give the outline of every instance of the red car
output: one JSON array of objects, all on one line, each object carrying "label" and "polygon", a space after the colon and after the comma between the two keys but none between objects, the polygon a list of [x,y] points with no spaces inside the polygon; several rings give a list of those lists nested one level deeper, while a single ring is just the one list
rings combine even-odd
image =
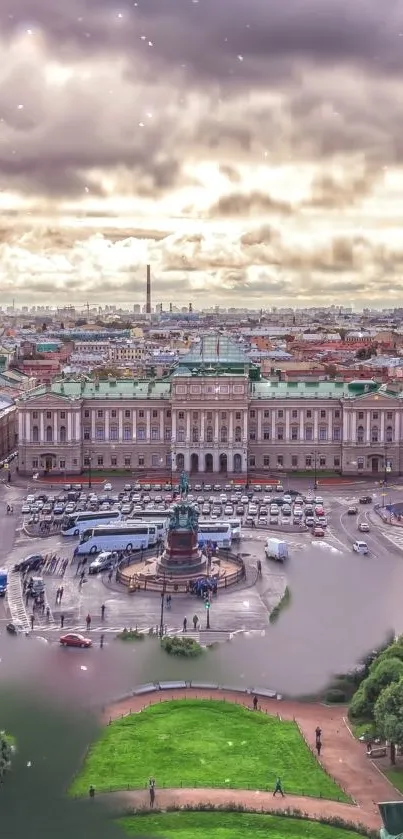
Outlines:
[{"label": "red car", "polygon": [[313,529],[313,536],[316,537],[324,537],[325,533],[324,529],[323,528],[319,526],[315,526]]},{"label": "red car", "polygon": [[92,640],[83,636],[83,635],[76,633],[69,633],[60,637],[60,645],[67,647],[71,647],[88,648],[92,646]]}]

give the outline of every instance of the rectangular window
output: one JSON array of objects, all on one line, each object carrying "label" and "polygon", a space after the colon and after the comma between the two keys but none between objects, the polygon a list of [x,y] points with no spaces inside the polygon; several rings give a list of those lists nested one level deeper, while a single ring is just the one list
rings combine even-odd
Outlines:
[{"label": "rectangular window", "polygon": [[235,419],[239,421],[240,419],[241,421],[241,412],[237,411],[236,413],[235,411]]},{"label": "rectangular window", "polygon": [[253,429],[251,429],[249,433],[249,438],[251,441],[255,441],[256,439],[256,431]]},{"label": "rectangular window", "polygon": [[282,441],[284,438],[284,431],[283,427],[278,427],[277,430],[277,439],[278,441]]},{"label": "rectangular window", "polygon": [[84,440],[90,440],[90,427],[84,427],[83,432],[83,436]]},{"label": "rectangular window", "polygon": [[66,461],[63,459],[62,458],[59,462],[59,468],[61,469],[65,469],[66,467]]},{"label": "rectangular window", "polygon": [[153,467],[157,467],[160,465],[159,461],[160,459],[158,454],[153,454],[152,457],[152,465]]},{"label": "rectangular window", "polygon": [[178,430],[178,434],[177,436],[178,442],[184,442],[185,440],[185,429],[183,428],[179,428]]},{"label": "rectangular window", "polygon": [[277,411],[277,416],[279,419],[283,419],[284,415],[284,411],[281,409]]},{"label": "rectangular window", "polygon": [[320,417],[321,419],[325,419],[326,417],[326,410],[321,410],[320,413]]},{"label": "rectangular window", "polygon": [[325,428],[320,428],[319,431],[319,440],[322,441],[326,441],[327,439],[327,429]]},{"label": "rectangular window", "polygon": [[61,411],[60,414],[60,419],[64,420],[66,417],[66,413],[65,411]]},{"label": "rectangular window", "polygon": [[270,458],[267,454],[263,459],[263,464],[265,468],[269,468],[270,466]]},{"label": "rectangular window", "polygon": [[47,411],[46,413],[46,417],[47,419],[51,419],[52,415],[51,411]]},{"label": "rectangular window", "polygon": [[208,411],[206,417],[207,415],[207,421],[212,421],[212,412]]},{"label": "rectangular window", "polygon": [[255,458],[255,456],[250,456],[249,459],[249,467],[255,467],[256,463]]},{"label": "rectangular window", "polygon": [[306,417],[309,419],[313,418],[312,417],[312,412],[311,410],[307,410],[306,413]]},{"label": "rectangular window", "polygon": [[358,418],[359,420],[363,420],[364,418],[364,413],[363,411],[359,411],[358,414]]},{"label": "rectangular window", "polygon": [[130,419],[131,417],[131,411],[129,410],[125,410],[124,417],[125,415],[125,419]]},{"label": "rectangular window", "polygon": [[144,455],[139,455],[138,458],[138,466],[140,467],[144,467],[145,463]]},{"label": "rectangular window", "polygon": [[90,412],[89,410],[85,410],[84,413],[84,418],[88,419],[90,416]]},{"label": "rectangular window", "polygon": [[178,418],[179,420],[183,420],[185,419],[185,415],[183,411],[179,411],[178,414]]},{"label": "rectangular window", "polygon": [[326,467],[326,457],[320,456],[319,461],[319,466],[322,468]]},{"label": "rectangular window", "polygon": [[99,440],[104,440],[104,428],[102,427],[97,427],[96,430],[96,439]]},{"label": "rectangular window", "polygon": [[38,411],[33,411],[33,415],[32,413],[33,419],[38,419]]},{"label": "rectangular window", "polygon": [[166,412],[166,416],[167,418],[171,418],[171,411],[169,408]]},{"label": "rectangular window", "polygon": [[164,439],[168,441],[172,440],[171,439],[171,428],[167,427],[166,427],[164,431]]},{"label": "rectangular window", "polygon": [[109,430],[109,439],[112,440],[118,440],[118,428],[115,426],[111,426]]},{"label": "rectangular window", "polygon": [[152,413],[152,418],[156,419],[158,416],[158,412],[157,410],[153,410]]},{"label": "rectangular window", "polygon": [[335,419],[340,419],[340,410],[335,410],[334,415]]},{"label": "rectangular window", "polygon": [[131,458],[129,457],[125,457],[124,460],[124,464],[125,468],[130,468],[131,464]]},{"label": "rectangular window", "polygon": [[199,440],[199,430],[197,427],[193,427],[192,430],[192,442],[197,443]]},{"label": "rectangular window", "polygon": [[97,411],[97,417],[99,418],[103,418],[103,410],[101,409]]},{"label": "rectangular window", "polygon": [[305,440],[308,441],[312,441],[313,439],[313,431],[312,427],[309,426],[305,428]]},{"label": "rectangular window", "polygon": [[124,439],[125,441],[129,441],[130,440],[132,435],[131,432],[131,427],[129,426],[125,426],[124,429]]},{"label": "rectangular window", "polygon": [[146,438],[146,430],[143,428],[138,428],[137,431],[137,439],[141,440],[145,440]]},{"label": "rectangular window", "polygon": [[386,419],[388,420],[392,420],[393,418],[393,412],[389,411],[387,411],[386,414]]},{"label": "rectangular window", "polygon": [[360,457],[358,457],[357,460],[357,468],[360,470],[364,469],[364,458]]},{"label": "rectangular window", "polygon": [[227,414],[224,410],[224,412],[221,412],[221,418],[222,420],[226,420],[227,418]]},{"label": "rectangular window", "polygon": [[151,432],[151,439],[154,440],[159,440],[159,428],[157,427],[152,427]]},{"label": "rectangular window", "polygon": [[111,465],[112,467],[116,467],[117,465],[117,458],[116,456],[112,456],[111,459]]},{"label": "rectangular window", "polygon": [[193,412],[193,420],[197,422],[198,418],[198,412]]},{"label": "rectangular window", "polygon": [[292,410],[292,419],[297,419],[298,417],[298,411],[296,410]]},{"label": "rectangular window", "polygon": [[376,411],[372,413],[372,419],[374,420],[378,420],[378,412]]},{"label": "rectangular window", "polygon": [[38,459],[33,459],[32,462],[32,467],[33,469],[37,469],[38,467]]},{"label": "rectangular window", "polygon": [[336,456],[335,458],[334,456],[334,466],[335,468],[339,468],[340,466],[340,457]]},{"label": "rectangular window", "polygon": [[293,441],[297,441],[298,439],[298,428],[294,426],[294,427],[291,428],[291,440]]},{"label": "rectangular window", "polygon": [[249,414],[249,415],[251,419],[255,419],[256,415],[256,414],[255,410],[251,410]]},{"label": "rectangular window", "polygon": [[311,468],[312,466],[312,457],[310,456],[306,456],[305,459],[305,465],[307,468]]},{"label": "rectangular window", "polygon": [[291,458],[291,464],[292,468],[297,468],[298,466],[298,456],[294,455]]},{"label": "rectangular window", "polygon": [[266,440],[270,440],[270,429],[266,427],[263,431],[263,439]]},{"label": "rectangular window", "polygon": [[269,410],[265,410],[264,413],[264,417],[265,419],[269,419],[270,417],[270,412]]},{"label": "rectangular window", "polygon": [[169,468],[171,468],[172,462],[172,458],[171,453],[168,453],[166,456],[166,466]]},{"label": "rectangular window", "polygon": [[117,412],[114,408],[112,411],[111,409],[111,418],[116,418],[117,416]]},{"label": "rectangular window", "polygon": [[85,458],[84,456],[83,463],[84,467],[89,467],[90,465],[90,459],[87,455]]},{"label": "rectangular window", "polygon": [[140,419],[144,419],[144,410],[139,410],[138,415]]},{"label": "rectangular window", "polygon": [[340,427],[336,427],[334,428],[333,429],[333,441],[340,441],[341,437],[341,431]]},{"label": "rectangular window", "polygon": [[102,467],[104,462],[103,457],[104,456],[98,456],[97,461],[97,465],[100,467]]}]

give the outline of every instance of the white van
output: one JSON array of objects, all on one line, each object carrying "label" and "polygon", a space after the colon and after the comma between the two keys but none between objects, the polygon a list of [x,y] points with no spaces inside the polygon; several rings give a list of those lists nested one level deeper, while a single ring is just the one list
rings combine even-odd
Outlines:
[{"label": "white van", "polygon": [[353,550],[358,553],[364,555],[368,555],[369,551],[367,543],[361,540],[356,540],[353,545]]}]

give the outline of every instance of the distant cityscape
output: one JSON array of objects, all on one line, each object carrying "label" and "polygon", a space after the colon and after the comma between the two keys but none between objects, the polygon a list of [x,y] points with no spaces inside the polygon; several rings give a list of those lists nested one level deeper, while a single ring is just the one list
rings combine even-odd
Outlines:
[{"label": "distant cityscape", "polygon": [[214,307],[199,312],[189,307],[152,305],[152,277],[147,267],[144,305],[136,304],[127,310],[116,306],[10,306],[0,309],[0,456],[3,460],[17,450],[20,474],[48,473],[79,474],[85,470],[169,473],[184,470],[197,473],[241,474],[248,480],[281,473],[400,473],[403,466],[403,308],[353,311],[352,307],[334,306],[302,309],[276,308],[256,310]]}]

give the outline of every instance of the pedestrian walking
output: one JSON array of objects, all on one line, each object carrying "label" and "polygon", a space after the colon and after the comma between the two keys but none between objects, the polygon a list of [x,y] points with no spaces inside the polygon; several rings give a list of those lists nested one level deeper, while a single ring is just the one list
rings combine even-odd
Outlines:
[{"label": "pedestrian walking", "polygon": [[86,619],[86,621],[87,631],[89,631],[91,627],[91,616],[88,612]]},{"label": "pedestrian walking", "polygon": [[194,630],[196,631],[199,620],[197,615],[194,615],[193,618],[193,622]]},{"label": "pedestrian walking", "polygon": [[282,797],[284,797],[284,793],[281,780],[280,777],[277,777],[275,787],[273,793],[273,797],[276,797],[277,793],[280,793]]},{"label": "pedestrian walking", "polygon": [[55,600],[56,605],[58,605],[59,600],[60,588],[58,587],[56,591],[56,595]]},{"label": "pedestrian walking", "polygon": [[105,604],[102,604],[101,607],[101,620],[104,620],[105,614]]},{"label": "pedestrian walking", "polygon": [[90,785],[89,790],[89,797],[93,799],[95,796],[95,789],[93,785]]},{"label": "pedestrian walking", "polygon": [[113,569],[110,569],[109,573],[108,574],[108,582],[111,583],[113,574]]},{"label": "pedestrian walking", "polygon": [[63,629],[64,627],[64,622],[65,618],[64,614],[61,614],[60,617],[60,628]]},{"label": "pedestrian walking", "polygon": [[104,634],[101,634],[100,639],[100,648],[102,649],[104,645]]},{"label": "pedestrian walking", "polygon": [[61,604],[63,596],[64,591],[64,587],[62,585],[59,590],[59,604]]},{"label": "pedestrian walking", "polygon": [[31,614],[30,618],[30,622],[31,632],[34,628],[34,623],[35,617],[34,619],[34,614]]},{"label": "pedestrian walking", "polygon": [[45,613],[45,603],[43,600],[41,603],[41,611],[42,617]]},{"label": "pedestrian walking", "polygon": [[258,699],[256,695],[254,695],[253,700],[253,709],[255,712],[258,708]]},{"label": "pedestrian walking", "polygon": [[48,624],[50,620],[50,610],[49,606],[47,606],[46,611],[46,620]]},{"label": "pedestrian walking", "polygon": [[322,744],[321,740],[318,738],[317,737],[316,744],[316,748],[318,756],[319,758],[321,752]]},{"label": "pedestrian walking", "polygon": [[186,633],[187,631],[187,618],[185,617],[183,621],[183,632]]},{"label": "pedestrian walking", "polygon": [[149,780],[149,789],[150,803],[150,807],[153,808],[154,807],[155,797],[155,780],[152,776]]}]

